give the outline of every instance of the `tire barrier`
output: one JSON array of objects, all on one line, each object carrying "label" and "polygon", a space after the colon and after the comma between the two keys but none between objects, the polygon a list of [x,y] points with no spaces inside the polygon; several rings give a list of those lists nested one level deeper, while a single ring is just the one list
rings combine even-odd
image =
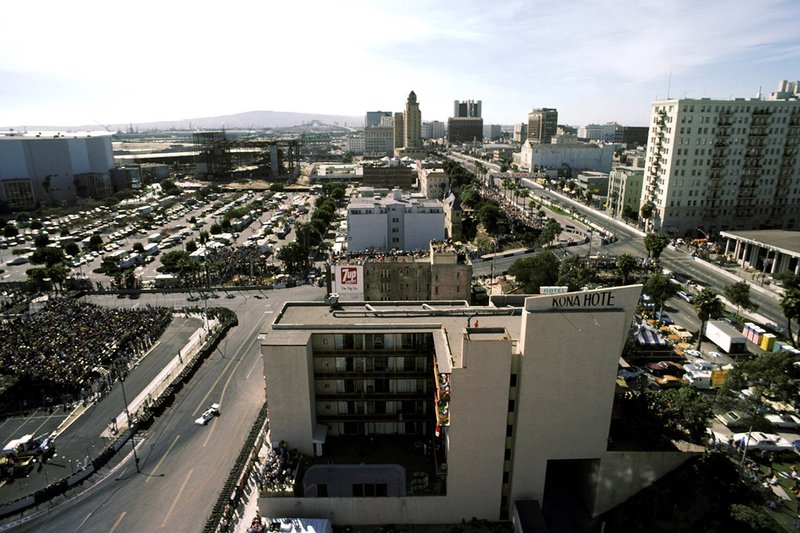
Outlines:
[{"label": "tire barrier", "polygon": [[268,414],[267,404],[264,402],[230,473],[222,489],[203,530],[204,533],[216,533],[222,526],[222,531],[228,531],[233,522],[232,518],[240,500],[244,494],[244,490],[252,467],[253,459],[262,443],[261,437],[265,428]]},{"label": "tire barrier", "polygon": [[[238,325],[238,318],[232,310],[225,308],[208,308],[209,314],[213,312],[220,321],[220,328],[208,335],[205,345],[186,364],[181,378],[177,379],[146,407],[139,411],[138,415],[132,416],[133,422],[129,429],[103,450],[80,472],[54,482],[34,493],[0,505],[0,518],[4,518],[27,510],[61,495],[74,486],[88,479],[107,464],[139,430],[149,428],[157,417],[161,416],[174,400],[175,396],[189,380],[207,357],[217,349],[219,343],[231,327]],[[257,424],[260,419],[262,426],[266,416],[266,405],[258,416]],[[251,440],[248,437],[248,443],[254,442],[258,432]]]}]

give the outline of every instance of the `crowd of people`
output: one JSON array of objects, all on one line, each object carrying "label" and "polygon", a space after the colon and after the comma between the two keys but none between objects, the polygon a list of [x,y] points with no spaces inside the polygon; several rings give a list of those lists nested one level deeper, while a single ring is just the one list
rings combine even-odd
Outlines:
[{"label": "crowd of people", "polygon": [[106,308],[69,298],[50,299],[39,311],[26,313],[0,325],[0,362],[3,374],[16,377],[63,394],[72,394],[74,399],[81,390],[91,389],[99,367],[107,367],[120,358],[130,360],[135,354],[149,348],[159,337],[171,321],[171,309],[146,306],[141,309],[126,309]]},{"label": "crowd of people", "polygon": [[297,449],[289,450],[286,442],[283,441],[276,447],[271,448],[264,464],[262,474],[259,478],[260,491],[276,491],[291,490],[294,477],[299,465],[301,455]]}]

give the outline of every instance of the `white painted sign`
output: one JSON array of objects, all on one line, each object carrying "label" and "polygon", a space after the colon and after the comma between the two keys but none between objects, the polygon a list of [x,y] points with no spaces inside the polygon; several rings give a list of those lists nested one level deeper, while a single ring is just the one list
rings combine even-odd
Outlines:
[{"label": "white painted sign", "polygon": [[336,284],[336,292],[344,295],[364,292],[363,266],[341,266],[337,265],[335,268]]}]

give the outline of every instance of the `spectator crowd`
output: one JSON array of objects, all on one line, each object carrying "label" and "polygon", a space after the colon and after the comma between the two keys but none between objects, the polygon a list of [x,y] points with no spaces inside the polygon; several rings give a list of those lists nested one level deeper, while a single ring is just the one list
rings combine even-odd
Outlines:
[{"label": "spectator crowd", "polygon": [[41,393],[47,394],[49,389],[55,395],[71,395],[74,399],[81,390],[91,389],[98,367],[107,367],[120,358],[128,360],[154,343],[170,323],[172,310],[147,306],[142,309],[123,309],[107,308],[69,298],[50,299],[41,310],[19,316],[0,325],[0,373],[37,385]]}]

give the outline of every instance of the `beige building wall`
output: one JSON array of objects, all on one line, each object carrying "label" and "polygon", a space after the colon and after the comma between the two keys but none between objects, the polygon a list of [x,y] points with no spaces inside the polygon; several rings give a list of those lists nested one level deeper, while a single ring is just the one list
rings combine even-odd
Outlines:
[{"label": "beige building wall", "polygon": [[405,138],[405,129],[404,112],[396,112],[394,115],[393,129],[394,137],[394,149],[401,148],[404,146]]},{"label": "beige building wall", "polygon": [[418,174],[419,188],[421,193],[428,199],[442,199],[449,189],[449,176],[441,169],[434,170],[428,169],[419,169]]},{"label": "beige building wall", "polygon": [[468,519],[473,516],[495,521],[500,519],[500,501],[502,493],[503,470],[512,354],[512,340],[504,328],[465,328],[462,343],[462,367],[453,369],[451,377],[450,425],[447,429],[448,439],[448,463],[447,494],[452,506],[458,506],[460,516]]},{"label": "beige building wall", "polygon": [[510,501],[525,499],[543,500],[548,459],[599,459],[606,451],[618,362],[641,289],[640,285],[626,287],[526,298],[520,343],[522,347],[516,416]]},{"label": "beige building wall", "polygon": [[312,437],[316,416],[314,409],[314,383],[312,363],[312,350],[308,332],[300,332],[296,343],[288,344],[284,340],[279,344],[270,344],[269,334],[262,344],[262,354],[264,358],[267,403],[270,414],[270,430],[272,442],[286,441],[290,447],[297,448],[302,454],[313,455]]}]

